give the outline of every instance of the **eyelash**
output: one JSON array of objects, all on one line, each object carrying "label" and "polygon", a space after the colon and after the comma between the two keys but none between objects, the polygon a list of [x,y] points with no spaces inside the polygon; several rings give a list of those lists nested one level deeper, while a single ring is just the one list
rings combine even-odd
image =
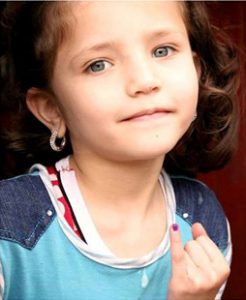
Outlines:
[{"label": "eyelash", "polygon": [[[156,52],[161,49],[165,49],[165,50],[167,53],[167,55],[161,56],[155,56],[158,57],[165,57],[169,56],[174,52],[175,52],[175,49],[173,47],[169,46],[160,46],[156,48],[153,52],[153,57],[155,53]],[[170,54],[169,55],[170,50],[172,53]]]},{"label": "eyelash", "polygon": [[86,68],[86,72],[91,73],[101,73],[101,72],[105,71],[105,68],[103,70],[99,70],[98,72],[97,71],[93,71],[92,68],[94,66],[96,66],[96,64],[103,63],[105,67],[105,63],[106,64],[108,64],[112,65],[111,63],[105,60],[101,59],[97,60],[93,62]]},{"label": "eyelash", "polygon": [[[160,46],[162,47],[157,47],[153,52],[153,56],[157,57],[166,57],[171,55],[173,53],[169,54],[170,51],[173,52],[176,50],[173,47],[169,46]],[[87,67],[85,71],[88,73],[97,74],[95,73],[100,73],[106,70],[105,69],[97,71],[93,70],[95,71],[92,70],[93,66],[96,66],[96,64],[103,63],[105,67],[105,63],[106,65],[108,64],[112,65],[111,63],[103,59],[100,59],[93,62]],[[165,49],[165,50],[167,54],[162,56],[155,56],[155,53],[161,49]]]}]

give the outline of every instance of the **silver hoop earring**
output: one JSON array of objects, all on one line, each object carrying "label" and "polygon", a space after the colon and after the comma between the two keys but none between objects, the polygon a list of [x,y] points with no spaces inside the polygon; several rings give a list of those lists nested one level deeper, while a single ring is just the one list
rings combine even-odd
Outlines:
[{"label": "silver hoop earring", "polygon": [[61,141],[58,146],[57,144],[58,134],[57,130],[53,130],[51,134],[49,142],[50,144],[51,149],[57,152],[59,152],[63,150],[66,144],[66,137],[64,136],[61,140]]}]

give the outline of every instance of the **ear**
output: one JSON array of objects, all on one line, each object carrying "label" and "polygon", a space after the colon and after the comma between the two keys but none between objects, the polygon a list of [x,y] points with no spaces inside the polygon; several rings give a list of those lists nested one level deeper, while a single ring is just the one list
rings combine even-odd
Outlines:
[{"label": "ear", "polygon": [[26,103],[28,108],[37,119],[50,129],[51,133],[56,129],[59,137],[64,137],[66,130],[66,126],[63,118],[58,106],[55,101],[55,97],[50,93],[46,91],[36,88],[30,88],[27,92]]}]

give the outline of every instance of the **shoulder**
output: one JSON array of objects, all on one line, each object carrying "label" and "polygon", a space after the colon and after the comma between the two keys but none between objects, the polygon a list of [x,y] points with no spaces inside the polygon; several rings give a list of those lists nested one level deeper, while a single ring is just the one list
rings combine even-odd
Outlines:
[{"label": "shoulder", "polygon": [[0,181],[0,238],[16,242],[27,248],[32,248],[35,244],[42,233],[50,222],[55,214],[54,209],[50,200],[49,195],[39,175],[26,174],[24,175],[9,179]]},{"label": "shoulder", "polygon": [[0,181],[0,203],[7,209],[10,204],[12,208],[15,207],[20,207],[22,208],[31,206],[32,207],[38,205],[38,206],[43,204],[43,198],[47,200],[47,191],[38,173],[34,174],[27,174],[16,177],[9,179]]},{"label": "shoulder", "polygon": [[229,238],[228,234],[228,223],[223,209],[214,192],[206,185],[202,182],[198,180],[183,176],[171,176],[171,179],[174,190],[176,201],[176,213],[187,222],[191,224],[198,222],[202,223],[211,239],[214,241],[221,250],[225,249],[227,247]]},{"label": "shoulder", "polygon": [[26,175],[21,175],[16,177],[4,180],[0,180],[0,201],[5,198],[14,194],[18,195],[19,191],[21,193],[25,193],[29,194],[32,193],[41,187],[42,189],[42,183],[40,178],[38,175],[28,174],[24,174]]}]

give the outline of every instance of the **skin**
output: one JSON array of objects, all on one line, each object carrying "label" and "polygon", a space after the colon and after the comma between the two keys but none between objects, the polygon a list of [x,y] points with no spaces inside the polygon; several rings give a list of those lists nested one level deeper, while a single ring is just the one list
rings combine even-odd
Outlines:
[{"label": "skin", "polygon": [[206,300],[215,299],[217,293],[220,287],[225,281],[230,273],[230,269],[219,249],[208,236],[205,230],[201,224],[195,223],[192,227],[193,240],[188,242],[184,248],[181,239],[181,235],[179,230],[174,231],[172,227],[170,230],[170,239],[172,263],[172,276],[169,284],[169,288],[167,298],[169,300]]},{"label": "skin", "polygon": [[[82,151],[87,151],[103,159],[127,161],[152,159],[170,151],[179,139],[189,127],[196,110],[198,89],[197,74],[185,27],[179,11],[173,3],[168,4],[158,3],[130,3],[118,2],[91,3],[76,12],[77,24],[68,46],[64,46],[59,52],[54,73],[53,88],[55,94],[59,100],[66,124],[69,129],[75,155],[79,156]],[[96,74],[86,70],[89,64],[101,59],[105,59],[105,70]],[[134,114],[153,109],[161,109],[162,113],[143,118],[129,120]],[[155,50],[171,45],[164,50],[169,53],[164,57],[153,57]],[[112,43],[104,48],[97,50],[87,50],[105,43]],[[168,31],[169,35],[158,37],[158,31]],[[133,21],[126,23],[124,19],[125,14]],[[173,16],[172,20],[168,16],[169,12]],[[112,145],[109,150],[108,144]],[[172,131],[172,135],[167,134]]]},{"label": "skin", "polygon": [[[53,94],[33,88],[28,91],[27,104],[32,113],[51,130],[57,129],[61,137],[68,129],[73,149],[73,153],[70,163],[75,172],[92,218],[102,238],[109,248],[119,257],[138,257],[150,252],[160,243],[167,231],[165,206],[158,179],[166,153],[170,151],[190,126],[196,113],[198,94],[199,64],[190,48],[187,32],[181,13],[181,5],[174,2],[157,2],[119,1],[99,2],[73,3],[74,24],[70,38],[60,47],[54,69],[52,84]],[[215,245],[211,246],[212,242],[201,227],[194,226],[193,231],[194,242],[183,247],[180,241],[179,233],[170,231],[173,272],[169,287],[169,300],[188,299],[213,299],[219,287],[228,275],[228,267],[222,255]],[[208,248],[211,257],[215,257],[217,269],[208,264],[195,268],[198,259],[193,254],[198,249],[199,256],[206,258]],[[192,270],[192,278],[187,279],[186,267]],[[212,284],[207,280],[213,278]],[[203,276],[197,276],[202,271]]]}]

